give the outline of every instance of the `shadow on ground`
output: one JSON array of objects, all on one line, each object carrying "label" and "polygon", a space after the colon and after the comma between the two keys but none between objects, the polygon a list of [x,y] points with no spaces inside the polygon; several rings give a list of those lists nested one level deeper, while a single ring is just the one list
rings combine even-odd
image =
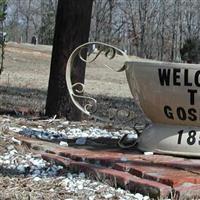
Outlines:
[{"label": "shadow on ground", "polygon": [[[45,104],[47,92],[48,91],[36,89],[6,86],[0,86],[0,114],[2,115],[4,114],[14,116],[44,116]],[[106,119],[106,123],[109,122],[113,124],[124,124],[128,125],[131,124],[131,126],[135,123],[139,123],[143,124],[146,123],[146,119],[140,108],[134,102],[132,98],[126,98],[116,97],[101,95],[87,95],[91,96],[97,100],[97,109],[94,115],[99,117],[94,119],[98,121]],[[90,120],[95,118],[88,118],[85,115],[84,119]]]}]

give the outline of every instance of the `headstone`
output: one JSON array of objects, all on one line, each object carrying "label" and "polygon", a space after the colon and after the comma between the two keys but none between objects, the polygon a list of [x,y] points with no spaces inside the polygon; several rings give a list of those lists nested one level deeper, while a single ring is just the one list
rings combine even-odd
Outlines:
[{"label": "headstone", "polygon": [[32,44],[36,45],[37,44],[37,40],[36,36],[32,36],[31,43]]}]

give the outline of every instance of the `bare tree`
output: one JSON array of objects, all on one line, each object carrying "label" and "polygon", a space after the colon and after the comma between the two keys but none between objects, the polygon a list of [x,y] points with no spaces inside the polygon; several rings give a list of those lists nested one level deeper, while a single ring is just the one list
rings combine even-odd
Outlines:
[{"label": "bare tree", "polygon": [[53,42],[54,29],[55,25],[56,8],[57,4],[57,0],[41,0],[41,13],[40,11],[41,19],[40,26],[38,30],[38,32],[39,42],[42,44],[52,44]]},{"label": "bare tree", "polygon": [[[180,55],[179,51],[182,47],[184,42],[189,38],[199,37],[200,33],[200,0],[115,0],[94,0],[92,15],[90,35],[90,40],[100,41],[116,45],[125,50],[130,54],[134,54],[143,57],[161,60],[180,61]],[[15,41],[19,41],[20,35],[27,39],[22,41],[30,41],[30,37],[32,34],[39,35],[39,41],[44,44],[52,44],[53,39],[55,12],[55,8],[57,4],[57,0],[8,0],[9,14],[6,21],[7,29],[10,38]]]}]

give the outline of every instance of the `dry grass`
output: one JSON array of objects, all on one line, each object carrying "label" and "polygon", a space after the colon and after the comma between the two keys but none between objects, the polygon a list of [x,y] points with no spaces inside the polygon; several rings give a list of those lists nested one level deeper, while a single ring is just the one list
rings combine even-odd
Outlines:
[{"label": "dry grass", "polygon": [[[0,110],[17,110],[22,107],[27,107],[31,110],[38,113],[44,113],[48,82],[50,68],[51,52],[52,49],[51,46],[10,43],[8,43],[5,50],[5,68],[0,78]],[[101,104],[104,99],[112,101],[112,97],[119,98],[123,103],[123,100],[127,101],[127,98],[132,98],[128,86],[124,72],[118,73],[104,67],[102,63],[105,63],[105,58],[100,56],[94,63],[88,65],[86,69],[86,92],[97,97],[100,101]],[[115,63],[110,63],[111,67],[116,68]],[[129,105],[131,106],[133,100],[129,99]]]},{"label": "dry grass", "polygon": [[[49,74],[51,54],[51,46],[40,45],[20,44],[12,43],[8,43],[5,50],[5,69],[1,77],[0,82],[0,86],[9,86],[13,87],[22,88],[45,90],[47,89]],[[112,96],[127,97],[131,97],[129,90],[126,79],[125,73],[117,73],[110,70],[106,68],[101,64],[106,62],[105,61],[104,57],[100,57],[98,60],[93,63],[88,65],[87,70],[86,77],[87,89],[87,93],[96,94],[108,94]],[[110,67],[116,68],[112,62]]]},{"label": "dry grass", "polygon": [[46,93],[48,82],[50,61],[51,51],[51,47],[47,46],[35,46],[27,44],[8,43],[5,50],[5,55],[4,70],[0,78],[0,109],[15,110],[19,107],[28,107],[35,111],[43,111],[45,103],[46,97]]},{"label": "dry grass", "polygon": [[63,186],[61,185],[59,180],[48,179],[40,181],[41,182],[33,182],[31,178],[13,177],[15,178],[5,177],[1,179],[0,180],[0,191],[1,189],[0,196],[0,200],[6,200],[4,199],[15,200],[40,200],[63,199],[71,198],[76,197],[74,198],[79,199],[76,194],[72,194],[71,192],[67,192]]}]

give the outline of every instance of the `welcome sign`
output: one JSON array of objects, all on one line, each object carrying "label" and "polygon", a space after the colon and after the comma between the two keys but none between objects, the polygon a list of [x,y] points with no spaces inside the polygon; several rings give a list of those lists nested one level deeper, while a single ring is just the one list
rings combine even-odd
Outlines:
[{"label": "welcome sign", "polygon": [[[134,143],[135,146],[137,143],[137,148],[143,151],[152,151],[158,153],[200,157],[199,144],[200,146],[200,65],[194,64],[172,63],[141,59],[137,57],[133,57],[129,58],[124,52],[110,45],[98,42],[90,42],[77,47],[70,56],[67,65],[67,69],[66,78],[68,90],[72,101],[77,108],[87,115],[93,115],[88,108],[96,108],[97,102],[95,99],[87,96],[82,96],[74,93],[73,87],[79,85],[84,89],[83,84],[79,83],[72,85],[71,80],[71,70],[73,66],[75,58],[78,55],[83,62],[94,62],[100,55],[105,57],[108,62],[104,66],[112,69],[118,65],[121,66],[115,71],[120,72],[125,71],[130,89],[136,103],[138,103],[145,114],[152,122],[152,123],[145,128]],[[88,48],[88,45],[96,45],[96,51],[92,54],[94,58],[87,60],[80,56],[83,48]],[[83,106],[76,100],[79,98],[89,100],[89,103],[87,103]],[[115,62],[113,62],[110,66],[109,63],[116,58]],[[83,89],[79,92],[82,93]]]},{"label": "welcome sign", "polygon": [[152,121],[152,125],[146,128],[139,139],[138,148],[143,151],[151,151],[161,153],[200,157],[199,149],[200,141],[200,84],[200,65],[187,64],[167,63],[155,61],[147,61],[141,60],[139,61],[126,62],[127,67],[126,72],[128,82],[133,96],[137,95],[140,106],[148,118]]},{"label": "welcome sign", "polygon": [[134,61],[125,63],[128,67],[126,71],[127,78],[133,95],[137,94],[142,109],[147,116],[152,122],[157,123],[200,126],[200,66],[196,65],[186,64],[166,63],[160,62],[151,62]]}]

